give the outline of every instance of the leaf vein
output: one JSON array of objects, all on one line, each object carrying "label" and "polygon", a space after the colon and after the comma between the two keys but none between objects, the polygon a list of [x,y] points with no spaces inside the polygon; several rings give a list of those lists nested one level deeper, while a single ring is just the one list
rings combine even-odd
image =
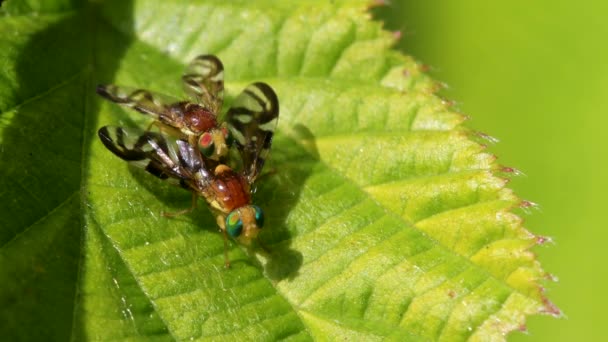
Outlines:
[{"label": "leaf vein", "polygon": [[80,192],[76,191],[67,196],[67,198],[45,214],[34,222],[27,226],[22,231],[18,233],[0,247],[0,251],[1,250],[9,246],[16,241],[22,236],[27,233],[30,229],[47,218],[52,215],[66,205],[73,197]]},{"label": "leaf vein", "polygon": [[[426,294],[438,288],[451,280],[455,277],[463,273],[470,268],[464,267],[456,273],[450,277],[446,277],[436,284],[430,287],[423,290],[423,292],[415,294],[412,300],[412,304],[417,298],[423,297]],[[401,321],[400,326],[406,326],[407,314],[412,306],[410,305],[403,315]],[[444,264],[439,264],[434,266],[431,270]]]},{"label": "leaf vein", "polygon": [[[439,329],[435,335],[435,341],[439,341],[445,330],[448,325],[449,320],[454,313],[454,309],[457,304],[462,303],[463,299],[459,299],[463,297],[462,295],[454,298],[450,304],[450,310],[449,314],[445,319],[441,320]],[[472,293],[488,280],[490,278],[485,278],[487,279],[482,279],[469,289],[467,289],[467,293],[464,297],[468,296]]]},{"label": "leaf vein", "polygon": [[80,75],[88,70],[88,68],[84,68],[74,74],[69,76],[65,79],[47,89],[44,90],[28,98],[23,101],[8,108],[3,111],[5,112],[0,113],[0,116],[11,111],[13,111],[21,107],[48,95],[54,91],[66,86],[71,82],[80,77]]}]

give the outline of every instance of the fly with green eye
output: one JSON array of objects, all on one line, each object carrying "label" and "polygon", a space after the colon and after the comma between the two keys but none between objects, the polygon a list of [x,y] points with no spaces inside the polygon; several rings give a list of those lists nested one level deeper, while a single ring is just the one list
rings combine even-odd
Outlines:
[{"label": "fly with green eye", "polygon": [[[153,175],[191,191],[193,200],[191,208],[163,216],[173,216],[188,213],[196,207],[197,197],[203,197],[216,218],[216,221],[226,240],[228,235],[245,245],[250,245],[264,225],[264,214],[261,208],[251,203],[251,186],[258,177],[269,154],[275,128],[278,120],[279,108],[278,98],[272,88],[264,83],[254,83],[249,86],[236,98],[226,116],[226,123],[235,138],[235,144],[240,154],[242,169],[237,171],[219,161],[204,157],[201,152],[187,140],[182,138],[175,140],[169,136],[156,132],[113,126],[105,126],[99,129],[98,134],[101,141],[109,150],[122,159],[144,169]],[[225,265],[229,266],[227,251],[225,247]]]},{"label": "fly with green eye", "polygon": [[162,131],[180,138],[187,139],[190,144],[198,147],[205,157],[219,161],[225,158],[233,141],[231,132],[226,122],[218,121],[218,116],[222,109],[224,88],[223,73],[224,68],[222,63],[215,55],[200,55],[191,61],[182,77],[182,84],[191,101],[184,101],[162,94],[143,89],[138,89],[113,85],[98,85],[97,93],[108,100],[124,106],[132,108],[155,119],[149,128],[155,125]]}]

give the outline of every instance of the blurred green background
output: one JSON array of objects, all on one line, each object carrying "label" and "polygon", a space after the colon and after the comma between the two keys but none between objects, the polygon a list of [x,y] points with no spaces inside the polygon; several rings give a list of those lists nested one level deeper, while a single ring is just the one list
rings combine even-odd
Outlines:
[{"label": "blurred green background", "polygon": [[510,185],[520,197],[540,204],[540,209],[525,217],[525,226],[534,233],[552,237],[555,244],[534,248],[545,269],[559,278],[558,283],[545,283],[548,296],[564,312],[564,318],[557,320],[548,316],[535,316],[527,320],[528,336],[513,332],[509,341],[597,341],[606,336],[603,311],[607,307],[608,273],[606,253],[608,249],[608,236],[603,201],[608,191],[606,172],[608,109],[608,2],[592,1],[524,1],[492,2],[481,0],[459,1],[401,1],[391,1],[388,7],[374,9],[376,17],[385,21],[388,29],[403,32],[399,48],[430,67],[430,74],[436,79],[447,83],[450,87],[442,91],[441,95],[456,102],[460,111],[471,116],[470,126],[499,139],[499,143],[489,149],[499,156],[499,163],[520,169],[526,176],[515,178]]}]

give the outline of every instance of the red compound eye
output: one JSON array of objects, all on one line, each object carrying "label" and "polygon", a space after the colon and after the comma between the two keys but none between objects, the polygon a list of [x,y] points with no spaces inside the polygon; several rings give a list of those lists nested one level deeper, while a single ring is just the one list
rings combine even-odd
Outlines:
[{"label": "red compound eye", "polygon": [[199,144],[202,148],[206,148],[210,146],[213,142],[213,140],[212,133],[211,135],[208,131],[201,136],[199,140]]}]

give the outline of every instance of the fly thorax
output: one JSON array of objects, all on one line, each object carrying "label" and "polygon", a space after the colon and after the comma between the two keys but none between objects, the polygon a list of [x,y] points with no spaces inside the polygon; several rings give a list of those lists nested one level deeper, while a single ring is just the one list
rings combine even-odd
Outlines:
[{"label": "fly thorax", "polygon": [[214,113],[197,104],[189,103],[184,106],[184,126],[189,130],[191,134],[196,135],[209,131],[213,129],[217,126],[217,122],[216,117]]},{"label": "fly thorax", "polygon": [[228,213],[233,210],[250,204],[250,196],[248,183],[240,173],[235,172],[228,166],[221,164],[214,169],[215,176],[209,187],[215,196],[215,200],[221,204],[224,212]]}]

